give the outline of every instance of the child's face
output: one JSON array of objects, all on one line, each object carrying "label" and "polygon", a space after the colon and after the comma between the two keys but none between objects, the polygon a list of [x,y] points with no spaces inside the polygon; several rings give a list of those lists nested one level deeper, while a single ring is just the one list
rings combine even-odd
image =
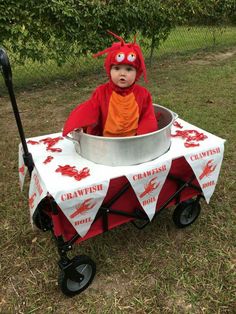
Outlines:
[{"label": "child's face", "polygon": [[136,69],[133,67],[129,65],[122,64],[120,65],[112,65],[110,72],[111,78],[114,84],[122,88],[125,88],[130,86],[135,82],[136,74]]}]

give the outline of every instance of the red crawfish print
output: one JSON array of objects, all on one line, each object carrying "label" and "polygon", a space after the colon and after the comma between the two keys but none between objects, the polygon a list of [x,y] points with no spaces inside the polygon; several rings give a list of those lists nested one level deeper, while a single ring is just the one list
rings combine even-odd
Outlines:
[{"label": "red crawfish print", "polygon": [[29,203],[29,207],[32,209],[34,206],[34,202],[36,195],[36,193],[33,193],[31,197],[30,196],[28,201]]},{"label": "red crawfish print", "polygon": [[88,212],[87,211],[93,208],[96,204],[96,201],[95,203],[91,203],[89,202],[93,199],[91,198],[84,200],[82,204],[75,210],[75,212],[70,215],[71,220],[72,219],[76,217],[76,216],[80,214],[84,214]]},{"label": "red crawfish print", "polygon": [[26,166],[22,165],[23,166],[18,169],[19,173],[21,173],[23,176],[24,174],[25,167]]},{"label": "red crawfish print", "polygon": [[[176,130],[176,132],[175,134],[171,134],[172,137],[180,137],[183,139],[185,139],[185,141],[184,145],[186,148],[198,146],[201,145],[197,142],[207,139],[207,136],[203,133],[201,133],[196,130]],[[180,126],[179,126],[180,128],[182,127]]]},{"label": "red crawfish print", "polygon": [[185,147],[187,148],[192,147],[196,147],[201,145],[199,143],[191,142],[187,142],[187,140],[184,144]]},{"label": "red crawfish print", "polygon": [[87,177],[88,176],[90,176],[90,169],[86,167],[85,167],[81,170],[77,170],[75,166],[66,165],[64,166],[59,165],[57,169],[54,171],[61,173],[61,174],[66,176],[73,177],[78,181],[79,181]]},{"label": "red crawfish print", "polygon": [[53,160],[53,157],[51,156],[47,156],[47,158],[42,162],[45,164],[47,164]]},{"label": "red crawfish print", "polygon": [[34,145],[42,143],[46,145],[46,149],[47,151],[56,152],[62,152],[62,149],[60,148],[52,147],[60,141],[65,139],[63,137],[59,136],[60,137],[50,138],[51,137],[44,138],[38,141],[30,140],[27,141],[28,144]]},{"label": "red crawfish print", "polygon": [[203,168],[203,170],[199,177],[199,180],[201,180],[205,177],[208,177],[210,173],[211,174],[216,169],[217,165],[213,165],[213,159],[212,159],[208,161]]},{"label": "red crawfish print", "polygon": [[60,136],[58,137],[52,138],[48,137],[40,140],[40,142],[42,142],[46,145],[46,149],[47,151],[56,152],[62,152],[62,149],[60,148],[52,147],[60,141],[64,139],[64,138]]},{"label": "red crawfish print", "polygon": [[174,121],[173,125],[178,128],[182,129],[183,127],[179,122],[175,121]]},{"label": "red crawfish print", "polygon": [[142,198],[148,194],[150,194],[155,190],[157,189],[160,184],[160,181],[159,183],[155,182],[154,181],[158,178],[156,177],[152,178],[144,187],[144,191],[139,195],[141,199]]},{"label": "red crawfish print", "polygon": [[40,143],[37,141],[32,140],[28,140],[27,143],[32,145],[36,145]]}]

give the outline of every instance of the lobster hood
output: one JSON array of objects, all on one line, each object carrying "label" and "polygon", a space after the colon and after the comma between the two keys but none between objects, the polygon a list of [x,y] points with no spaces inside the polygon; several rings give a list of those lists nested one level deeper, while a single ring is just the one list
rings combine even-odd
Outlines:
[{"label": "lobster hood", "polygon": [[124,64],[132,66],[136,68],[137,73],[136,78],[136,82],[139,78],[143,74],[145,80],[147,83],[146,71],[146,67],[144,61],[143,55],[140,46],[136,42],[136,37],[133,43],[125,43],[123,39],[117,35],[109,31],[114,37],[120,40],[119,42],[113,43],[111,47],[107,48],[106,49],[95,54],[94,57],[100,56],[104,54],[107,54],[104,64],[107,74],[110,78],[110,70],[112,65],[117,65]]}]

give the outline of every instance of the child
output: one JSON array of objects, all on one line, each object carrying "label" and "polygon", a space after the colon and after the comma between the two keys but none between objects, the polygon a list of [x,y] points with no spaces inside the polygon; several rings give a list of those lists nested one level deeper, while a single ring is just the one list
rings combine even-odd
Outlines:
[{"label": "child", "polygon": [[140,47],[135,43],[125,43],[121,37],[109,32],[120,41],[114,44],[110,47],[94,55],[96,57],[108,53],[104,65],[110,81],[97,87],[90,99],[77,106],[71,113],[64,126],[63,133],[63,137],[72,131],[79,128],[83,128],[87,134],[99,135],[109,137],[122,137],[140,135],[155,131],[158,129],[157,123],[150,93],[143,87],[135,83],[143,73],[146,82],[146,70],[144,61]]}]

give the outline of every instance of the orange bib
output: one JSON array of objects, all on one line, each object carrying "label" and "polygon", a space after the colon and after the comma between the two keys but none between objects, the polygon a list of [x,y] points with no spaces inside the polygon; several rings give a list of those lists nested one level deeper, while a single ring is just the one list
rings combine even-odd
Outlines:
[{"label": "orange bib", "polygon": [[103,136],[110,137],[121,137],[132,136],[136,135],[137,127],[138,129],[139,111],[139,107],[136,101],[133,92],[126,96],[122,96],[113,91],[109,102],[108,113],[103,132]]}]

